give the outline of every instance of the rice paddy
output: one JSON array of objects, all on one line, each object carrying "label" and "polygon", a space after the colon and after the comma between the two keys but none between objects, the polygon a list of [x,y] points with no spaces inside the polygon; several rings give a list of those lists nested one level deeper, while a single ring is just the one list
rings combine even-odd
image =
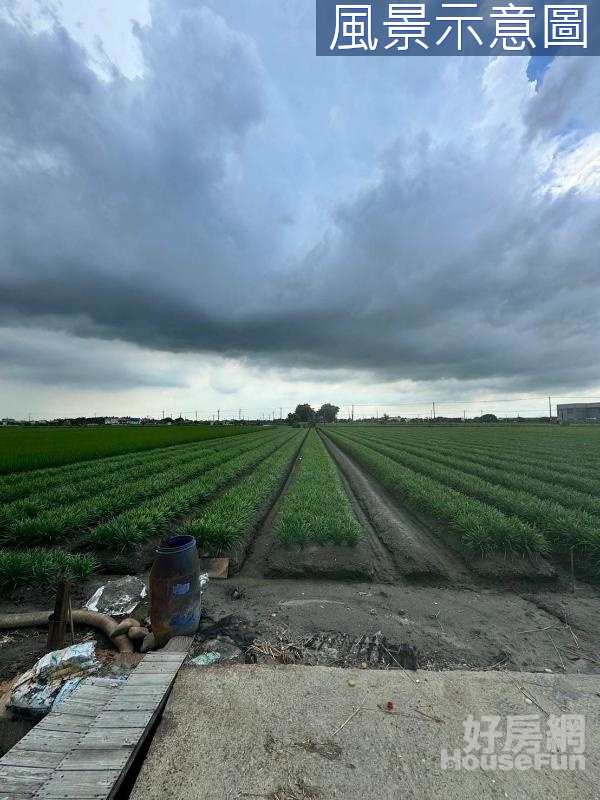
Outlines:
[{"label": "rice paddy", "polygon": [[211,426],[207,425],[115,426],[98,425],[87,427],[12,427],[0,428],[0,474],[26,470],[40,469],[126,453],[237,435],[257,429],[244,425]]}]

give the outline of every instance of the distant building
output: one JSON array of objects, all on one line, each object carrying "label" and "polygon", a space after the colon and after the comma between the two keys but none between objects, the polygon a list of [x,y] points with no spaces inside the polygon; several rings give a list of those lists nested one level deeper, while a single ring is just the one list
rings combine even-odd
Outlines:
[{"label": "distant building", "polygon": [[114,417],[109,417],[111,418],[105,418],[104,424],[107,425],[118,425],[119,423],[119,419]]},{"label": "distant building", "polygon": [[135,417],[130,417],[128,420],[128,424],[131,425],[141,425],[141,418]]},{"label": "distant building", "polygon": [[2,426],[8,426],[15,425],[17,424],[15,419],[9,418],[3,418],[1,421]]},{"label": "distant building", "polygon": [[557,404],[557,414],[559,422],[578,422],[582,423],[589,422],[593,423],[600,422],[600,402],[584,403],[562,404]]}]

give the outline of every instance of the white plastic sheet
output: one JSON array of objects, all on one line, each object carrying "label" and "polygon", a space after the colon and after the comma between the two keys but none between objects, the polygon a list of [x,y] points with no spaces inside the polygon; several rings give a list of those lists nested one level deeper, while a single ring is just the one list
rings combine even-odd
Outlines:
[{"label": "white plastic sheet", "polygon": [[[61,691],[65,687],[63,697],[77,685],[73,681],[78,680],[98,670],[100,665],[95,656],[95,641],[75,645],[48,653],[39,660],[32,669],[21,675],[13,688],[7,706],[21,715],[39,719],[49,712]],[[70,684],[69,688],[65,688],[66,684]]]}]

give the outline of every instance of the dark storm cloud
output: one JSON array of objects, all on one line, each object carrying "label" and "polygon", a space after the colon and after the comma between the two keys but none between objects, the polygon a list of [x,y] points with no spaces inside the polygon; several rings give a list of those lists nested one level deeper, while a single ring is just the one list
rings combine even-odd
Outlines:
[{"label": "dark storm cloud", "polygon": [[[595,369],[600,291],[597,258],[600,217],[597,200],[575,192],[556,196],[542,190],[536,145],[498,123],[461,129],[453,142],[410,133],[386,150],[366,187],[356,175],[356,190],[315,226],[302,231],[304,256],[288,247],[290,226],[303,213],[303,170],[307,154],[284,132],[291,151],[282,157],[281,139],[270,120],[277,111],[269,75],[252,41],[203,5],[153,3],[153,27],[136,29],[144,61],[144,76],[129,81],[115,71],[107,81],[88,68],[85,54],[60,27],[37,35],[0,22],[0,310],[6,326],[34,325],[171,352],[213,352],[250,357],[260,363],[318,369],[361,369],[387,379],[503,379],[508,388],[597,383]],[[530,130],[540,135],[564,123],[565,94],[581,99],[596,68],[572,58],[568,66],[550,69],[539,95],[528,100],[523,114]],[[43,358],[28,350],[0,348],[0,364],[51,380]],[[146,385],[147,376],[125,369],[115,379],[119,385]],[[68,370],[68,380],[94,383],[93,371],[75,365]],[[599,120],[588,106],[586,122]],[[97,384],[109,380],[100,369]]]}]

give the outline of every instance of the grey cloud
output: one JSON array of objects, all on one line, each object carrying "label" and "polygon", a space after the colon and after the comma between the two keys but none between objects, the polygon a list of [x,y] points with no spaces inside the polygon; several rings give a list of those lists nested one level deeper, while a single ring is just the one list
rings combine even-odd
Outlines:
[{"label": "grey cloud", "polygon": [[78,340],[56,333],[50,334],[36,330],[2,328],[0,332],[0,378],[7,380],[46,385],[109,390],[119,390],[143,387],[182,387],[186,385],[181,374],[172,368],[166,368],[149,354],[124,346],[115,347],[108,343],[89,340]]},{"label": "grey cloud", "polygon": [[[250,358],[254,363],[305,370],[360,370],[382,380],[502,380],[507,387],[586,385],[594,382],[600,294],[596,249],[600,230],[598,203],[577,193],[556,197],[541,193],[532,142],[520,141],[500,127],[470,132],[469,119],[450,143],[426,132],[406,135],[383,151],[366,186],[356,172],[354,194],[325,209],[301,248],[289,248],[289,230],[313,198],[302,182],[307,156],[300,140],[290,140],[290,153],[271,145],[276,111],[269,75],[252,40],[203,4],[157,2],[152,3],[153,26],[135,29],[145,62],[144,76],[130,81],[117,73],[103,81],[87,65],[85,53],[58,27],[37,36],[0,22],[0,309],[11,326],[42,325],[92,339],[120,340],[160,351],[213,353]],[[551,68],[540,93],[530,100],[525,116],[530,131],[542,135],[565,122],[565,96],[571,93],[573,108],[586,94],[598,67],[573,58]],[[46,380],[51,371],[29,348],[2,354],[9,369]],[[83,383],[95,380],[80,360],[68,370],[64,380]],[[125,370],[117,381],[145,383],[148,374]],[[586,124],[598,123],[597,109],[587,108]],[[108,370],[95,372],[99,386],[110,380]],[[328,66],[332,99],[339,80]],[[396,131],[412,109],[399,108]],[[336,142],[330,142],[331,160],[335,161]],[[369,82],[355,89],[369,95]],[[221,391],[230,385],[216,376]]]},{"label": "grey cloud", "polygon": [[534,134],[547,133],[569,125],[578,127],[590,124],[597,126],[600,116],[600,95],[598,91],[598,57],[572,57],[558,59],[547,74],[540,89],[530,103],[525,115],[528,131]]}]

